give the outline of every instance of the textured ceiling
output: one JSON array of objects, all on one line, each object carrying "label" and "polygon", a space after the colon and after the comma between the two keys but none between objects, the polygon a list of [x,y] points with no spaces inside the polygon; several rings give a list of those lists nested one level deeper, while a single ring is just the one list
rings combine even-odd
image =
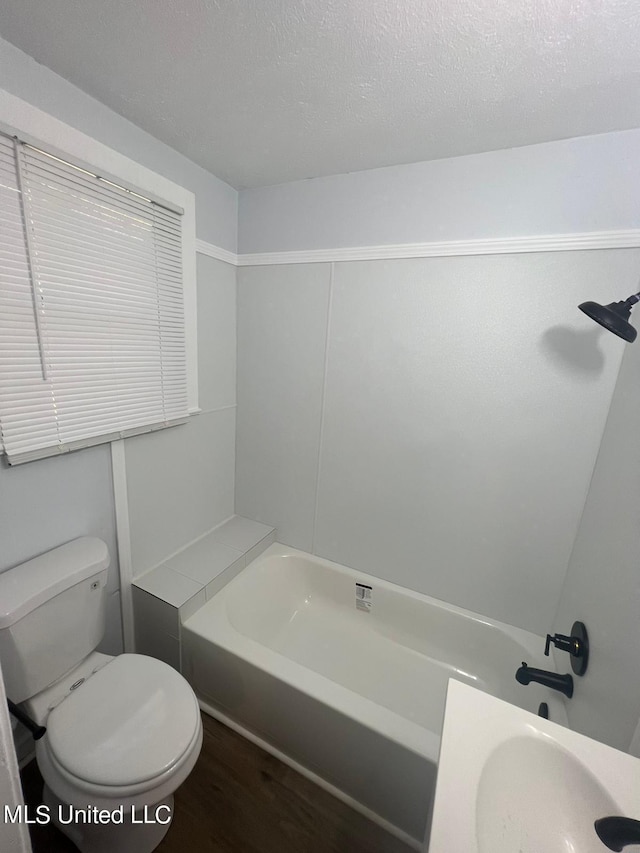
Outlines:
[{"label": "textured ceiling", "polygon": [[236,187],[258,186],[303,178],[456,155],[640,126],[640,0],[106,0],[1,0],[0,31],[3,37],[88,93]]}]

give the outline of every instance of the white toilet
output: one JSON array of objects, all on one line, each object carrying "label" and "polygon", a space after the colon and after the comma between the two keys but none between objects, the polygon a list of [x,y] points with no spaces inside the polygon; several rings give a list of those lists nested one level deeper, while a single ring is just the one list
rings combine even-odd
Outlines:
[{"label": "white toilet", "polygon": [[[48,730],[36,744],[36,759],[45,782],[43,801],[50,809],[51,818],[83,853],[151,853],[169,829],[174,792],[191,772],[202,746],[202,725],[196,696],[184,678],[171,667],[153,658],[129,653],[111,657],[94,651],[104,635],[109,552],[102,539],[84,537],[62,546],[0,575],[0,658],[8,697]],[[117,820],[100,823],[99,810],[109,810]]]}]

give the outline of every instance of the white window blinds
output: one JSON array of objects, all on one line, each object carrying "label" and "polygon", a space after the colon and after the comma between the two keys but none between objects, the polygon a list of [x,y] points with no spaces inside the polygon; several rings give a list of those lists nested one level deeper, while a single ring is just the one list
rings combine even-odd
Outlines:
[{"label": "white window blinds", "polygon": [[180,422],[188,416],[184,316],[183,312],[181,212],[173,210],[31,146],[0,133],[0,424],[3,447],[11,465]]}]

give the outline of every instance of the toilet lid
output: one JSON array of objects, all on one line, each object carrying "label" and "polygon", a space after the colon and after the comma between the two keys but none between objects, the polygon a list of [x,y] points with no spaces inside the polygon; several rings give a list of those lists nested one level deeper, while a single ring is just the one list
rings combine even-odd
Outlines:
[{"label": "toilet lid", "polygon": [[192,742],[199,725],[199,710],[196,698],[190,686],[182,676],[168,665],[151,657],[133,654],[121,654],[92,676],[51,712],[47,720],[47,738],[50,751],[61,766],[76,777],[92,783],[113,786],[125,786],[153,779],[171,768],[185,753]]}]

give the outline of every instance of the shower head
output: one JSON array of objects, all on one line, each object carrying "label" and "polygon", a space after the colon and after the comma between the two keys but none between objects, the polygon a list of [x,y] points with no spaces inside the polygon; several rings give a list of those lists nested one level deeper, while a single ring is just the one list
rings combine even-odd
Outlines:
[{"label": "shower head", "polygon": [[605,306],[595,302],[589,301],[583,303],[578,306],[585,314],[605,328],[628,342],[632,342],[636,339],[637,331],[629,322],[632,306],[640,300],[640,292],[623,301],[612,303]]}]

